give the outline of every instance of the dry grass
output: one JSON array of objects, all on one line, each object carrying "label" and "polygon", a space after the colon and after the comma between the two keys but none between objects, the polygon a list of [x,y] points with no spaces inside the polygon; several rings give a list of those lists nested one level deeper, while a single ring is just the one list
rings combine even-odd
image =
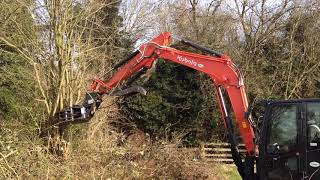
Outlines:
[{"label": "dry grass", "polygon": [[72,148],[67,157],[61,158],[47,152],[47,148],[32,131],[18,123],[10,123],[12,126],[2,124],[0,135],[0,179],[106,179],[110,180],[135,179],[177,179],[181,180],[224,179],[228,179],[214,165],[203,162],[197,157],[197,153],[190,150],[178,147],[179,142],[161,142],[153,143],[149,141],[147,137],[135,134],[132,138],[128,138],[122,133],[114,131],[110,126],[103,115],[107,112],[112,115],[111,105],[110,108],[106,108],[89,124],[81,125],[76,129],[86,129],[85,133],[72,133],[78,137],[73,137]]}]

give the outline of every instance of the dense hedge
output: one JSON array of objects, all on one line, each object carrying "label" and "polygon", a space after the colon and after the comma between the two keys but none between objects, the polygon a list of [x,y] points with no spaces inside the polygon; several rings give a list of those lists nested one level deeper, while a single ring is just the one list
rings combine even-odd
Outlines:
[{"label": "dense hedge", "polygon": [[200,74],[195,70],[171,62],[160,60],[157,64],[156,70],[145,84],[142,79],[138,84],[143,85],[148,92],[148,96],[142,96],[140,95],[127,97],[123,104],[127,112],[132,116],[138,127],[149,133],[154,137],[166,138],[170,139],[173,134],[179,132],[179,133],[183,132],[186,142],[193,144],[200,139],[210,139],[219,122],[217,123],[220,119],[214,116],[219,116],[216,112],[217,108],[211,97],[206,96],[201,89]]}]

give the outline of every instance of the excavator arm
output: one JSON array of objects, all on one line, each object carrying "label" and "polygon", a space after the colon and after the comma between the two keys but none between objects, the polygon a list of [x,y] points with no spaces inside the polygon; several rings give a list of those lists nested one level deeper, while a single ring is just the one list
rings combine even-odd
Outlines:
[{"label": "excavator arm", "polygon": [[[68,118],[72,120],[75,116],[71,113],[78,112],[78,118],[89,119],[93,116],[94,110],[99,107],[101,100],[100,96],[109,92],[115,95],[121,95],[133,92],[141,92],[145,94],[145,90],[139,87],[133,87],[114,92],[113,90],[120,86],[122,82],[133,76],[138,76],[142,74],[154,64],[156,60],[161,59],[171,61],[192,68],[209,75],[213,82],[220,109],[223,119],[225,127],[228,131],[229,139],[234,160],[242,177],[244,177],[245,169],[236,145],[232,120],[226,105],[224,94],[228,95],[241,136],[247,150],[247,154],[251,157],[254,153],[254,139],[253,122],[250,115],[248,115],[248,103],[243,78],[239,70],[232,60],[227,55],[218,53],[212,50],[183,39],[177,39],[181,42],[202,51],[207,55],[198,54],[179,50],[169,46],[173,39],[172,35],[168,32],[164,32],[157,37],[146,43],[140,46],[138,50],[133,53],[127,58],[114,66],[114,69],[120,68],[112,77],[109,81],[99,78],[94,79],[90,89],[92,93],[89,93],[89,97],[84,103],[85,105],[77,110],[69,108],[67,113],[63,112],[60,114],[61,118]],[[85,117],[81,113],[86,115]]]},{"label": "excavator arm", "polygon": [[97,91],[101,94],[104,94],[109,91],[110,91],[121,82],[127,79],[144,68],[151,68],[154,62],[159,59],[168,60],[194,69],[207,74],[212,78],[218,98],[219,106],[223,117],[228,117],[229,115],[225,106],[222,90],[223,89],[227,92],[233,109],[242,138],[247,148],[250,153],[254,151],[253,138],[254,140],[254,133],[251,124],[251,117],[245,117],[248,110],[248,103],[242,76],[236,65],[233,62],[227,55],[221,55],[217,54],[213,55],[204,55],[182,51],[169,47],[169,45],[172,41],[172,37],[170,33],[166,32],[139,47],[138,53],[135,52],[127,62],[110,80],[106,81],[99,79],[95,79],[91,86],[91,91]]}]

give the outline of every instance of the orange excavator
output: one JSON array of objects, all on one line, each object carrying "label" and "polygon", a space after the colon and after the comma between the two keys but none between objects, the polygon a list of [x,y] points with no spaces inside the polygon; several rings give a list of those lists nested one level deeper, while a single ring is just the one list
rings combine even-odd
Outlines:
[{"label": "orange excavator", "polygon": [[[320,99],[282,100],[269,100],[263,101],[264,111],[261,123],[253,120],[251,113],[253,108],[249,108],[242,74],[234,62],[226,55],[220,53],[187,40],[175,37],[168,32],[164,32],[148,42],[143,44],[134,52],[125,59],[116,64],[113,68],[114,70],[119,69],[111,78],[107,80],[100,78],[94,79],[89,92],[81,105],[66,108],[57,114],[59,122],[74,123],[87,122],[93,117],[95,112],[99,107],[102,101],[101,97],[105,94],[117,96],[139,93],[146,95],[146,90],[139,86],[130,86],[133,81],[137,79],[153,66],[155,62],[160,59],[174,62],[186,66],[204,73],[210,76],[213,82],[222,117],[228,136],[233,160],[242,178],[246,180],[301,180],[316,180],[320,178]],[[202,54],[193,53],[179,50],[171,47],[170,46],[174,39],[182,43],[198,50],[202,52]],[[236,140],[234,126],[238,128],[243,142],[246,148],[246,153],[245,157],[239,153],[237,140]],[[232,107],[229,110],[225,98],[228,97]],[[236,123],[232,120],[231,111],[234,115]]]}]

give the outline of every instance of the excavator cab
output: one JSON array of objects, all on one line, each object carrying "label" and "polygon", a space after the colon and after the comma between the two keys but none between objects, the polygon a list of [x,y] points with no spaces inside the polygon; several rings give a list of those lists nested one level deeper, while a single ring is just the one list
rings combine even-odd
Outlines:
[{"label": "excavator cab", "polygon": [[266,106],[264,115],[264,119],[262,122],[262,133],[260,134],[259,153],[257,168],[260,180],[294,180],[307,179],[313,180],[320,179],[320,114],[320,99],[301,99],[303,100],[272,101],[266,102]]}]

